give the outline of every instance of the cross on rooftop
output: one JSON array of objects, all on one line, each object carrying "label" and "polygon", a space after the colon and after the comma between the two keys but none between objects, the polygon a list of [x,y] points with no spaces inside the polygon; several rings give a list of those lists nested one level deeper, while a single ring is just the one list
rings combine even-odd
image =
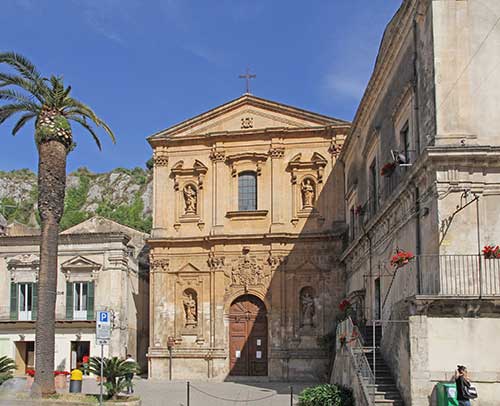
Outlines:
[{"label": "cross on rooftop", "polygon": [[246,81],[246,93],[249,94],[250,92],[250,79],[256,78],[256,75],[254,74],[250,74],[249,68],[247,66],[246,73],[247,74],[239,75],[239,78],[244,78]]}]

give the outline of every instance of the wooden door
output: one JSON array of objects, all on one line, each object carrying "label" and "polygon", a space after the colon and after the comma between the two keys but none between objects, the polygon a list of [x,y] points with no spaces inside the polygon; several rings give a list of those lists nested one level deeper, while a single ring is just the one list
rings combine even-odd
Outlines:
[{"label": "wooden door", "polygon": [[233,302],[230,309],[230,338],[229,342],[230,354],[230,374],[238,376],[267,376],[267,315],[264,303],[256,297],[251,295],[244,295]]}]

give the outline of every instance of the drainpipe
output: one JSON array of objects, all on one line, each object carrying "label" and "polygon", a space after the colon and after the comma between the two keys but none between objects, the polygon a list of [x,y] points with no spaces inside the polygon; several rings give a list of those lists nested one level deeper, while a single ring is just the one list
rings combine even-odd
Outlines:
[{"label": "drainpipe", "polygon": [[[413,40],[414,44],[413,66],[414,72],[413,85],[415,101],[414,104],[415,116],[415,148],[419,156],[420,154],[421,145],[420,138],[420,110],[419,85],[418,62],[418,30],[417,15],[414,16],[413,23]],[[420,208],[420,194],[418,186],[415,184],[415,200],[416,222],[416,236],[417,274],[417,294],[421,294],[421,268],[420,257],[422,253],[421,250],[421,231]],[[415,157],[415,162],[417,158]]]}]

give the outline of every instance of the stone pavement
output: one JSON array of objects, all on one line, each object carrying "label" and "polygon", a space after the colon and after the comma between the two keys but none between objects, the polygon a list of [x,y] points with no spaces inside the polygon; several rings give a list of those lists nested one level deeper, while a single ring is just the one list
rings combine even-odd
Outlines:
[{"label": "stone pavement", "polygon": [[[290,406],[290,384],[294,389],[293,406],[298,404],[298,393],[305,388],[314,384],[301,383],[267,382],[194,382],[190,382],[190,406],[229,406],[233,405],[244,406]],[[135,394],[141,397],[143,406],[187,406],[186,381],[172,381],[148,380],[137,378],[134,380]],[[85,379],[83,383],[84,392],[91,393],[99,393],[99,388],[94,379]]]}]

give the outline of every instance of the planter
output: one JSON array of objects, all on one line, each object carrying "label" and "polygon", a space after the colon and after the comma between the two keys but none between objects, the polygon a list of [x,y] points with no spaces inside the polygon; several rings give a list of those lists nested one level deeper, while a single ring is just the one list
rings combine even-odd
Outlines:
[{"label": "planter", "polygon": [[67,387],[67,379],[66,375],[56,375],[54,378],[55,389],[66,389]]},{"label": "planter", "polygon": [[34,377],[30,376],[27,376],[26,379],[26,387],[27,389],[31,389],[32,385],[34,381]]},{"label": "planter", "polygon": [[402,251],[397,251],[397,252],[391,259],[391,266],[398,268],[400,268],[406,265],[412,260],[416,257],[410,252]]},{"label": "planter", "polygon": [[500,259],[500,247],[498,246],[488,245],[483,248],[483,254],[485,259]]}]

